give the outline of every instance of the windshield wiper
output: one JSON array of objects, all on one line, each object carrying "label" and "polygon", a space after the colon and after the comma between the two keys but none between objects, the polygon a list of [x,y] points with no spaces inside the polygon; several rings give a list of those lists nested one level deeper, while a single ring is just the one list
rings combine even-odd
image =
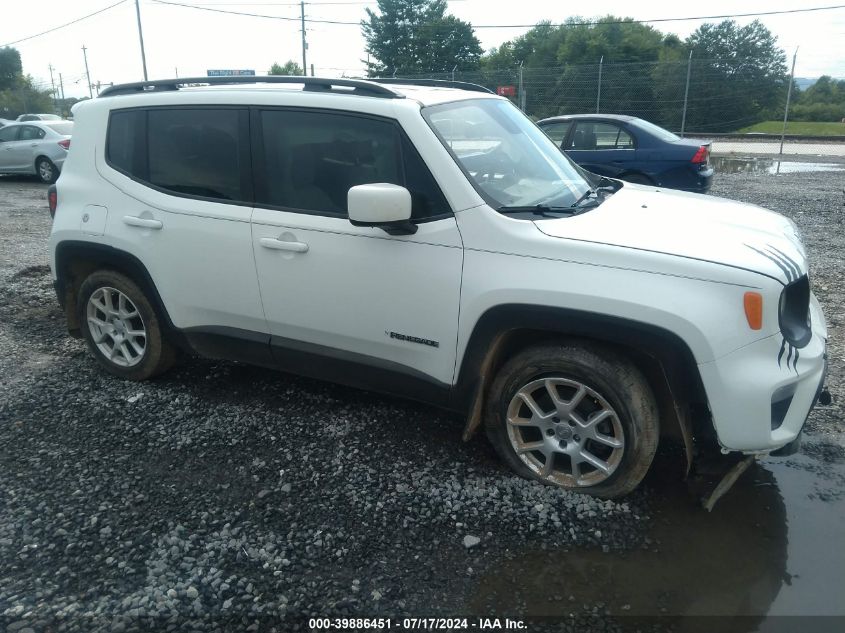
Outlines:
[{"label": "windshield wiper", "polygon": [[544,217],[558,217],[554,214],[564,214],[571,215],[579,212],[572,207],[552,206],[541,204],[536,205],[516,206],[502,206],[496,210],[504,214],[529,213]]},{"label": "windshield wiper", "polygon": [[574,208],[578,207],[580,204],[594,195],[597,195],[597,191],[592,189],[588,189],[585,193],[580,196],[570,207]]},{"label": "windshield wiper", "polygon": [[582,203],[595,196],[592,206],[596,206],[604,200],[599,198],[599,194],[603,194],[605,196],[612,195],[617,190],[613,187],[609,186],[599,186],[594,189],[589,189],[576,200],[571,206],[575,208],[579,207]]}]

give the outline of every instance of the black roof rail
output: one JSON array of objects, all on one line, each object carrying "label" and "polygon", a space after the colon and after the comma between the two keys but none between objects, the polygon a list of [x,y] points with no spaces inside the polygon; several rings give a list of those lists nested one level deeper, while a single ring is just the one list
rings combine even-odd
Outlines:
[{"label": "black roof rail", "polygon": [[389,78],[368,78],[367,81],[374,82],[381,84],[414,85],[430,87],[436,87],[453,88],[477,92],[482,92],[492,94],[496,94],[491,90],[478,84],[466,82],[449,80],[396,78],[391,77]]},{"label": "black roof rail", "polygon": [[302,84],[307,91],[331,92],[336,88],[348,88],[352,90],[336,91],[342,93],[384,98],[406,98],[403,94],[369,80],[340,78],[336,79],[301,76],[232,76],[183,78],[155,80],[114,85],[100,92],[99,97],[166,91],[174,91],[189,84],[210,85],[265,84]]}]

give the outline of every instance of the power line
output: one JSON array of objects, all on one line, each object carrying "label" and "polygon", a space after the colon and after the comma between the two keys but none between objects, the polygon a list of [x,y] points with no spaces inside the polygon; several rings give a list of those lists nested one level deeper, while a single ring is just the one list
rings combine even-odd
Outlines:
[{"label": "power line", "polygon": [[124,3],[128,0],[120,0],[113,4],[87,15],[83,16],[72,21],[52,28],[42,32],[32,35],[1,45],[0,48],[9,46],[45,35],[58,30],[74,24],[97,15]]},{"label": "power line", "polygon": [[[729,14],[652,19],[646,20],[623,20],[565,23],[544,23],[549,26],[558,27],[595,26],[605,24],[616,24],[637,23],[641,24],[748,17],[756,17],[813,12],[841,9],[845,8],[845,5],[832,5],[828,6],[812,7],[795,9]],[[206,6],[161,0],[151,0],[155,3],[220,13],[286,21],[299,21],[301,18],[269,15],[220,9]],[[85,20],[125,3],[127,0],[120,1],[56,27],[0,45],[0,48],[10,46],[54,32]],[[475,24],[471,26],[476,29],[487,28],[533,28],[539,24]],[[360,26],[360,22],[307,18],[305,22],[352,26]],[[317,5],[370,4],[366,2],[327,2],[311,2],[306,4]],[[294,6],[298,3],[272,3],[281,6]],[[421,24],[416,26],[426,27],[439,26],[434,24]],[[227,3],[237,6],[253,3]],[[259,5],[265,3],[254,3]]]},{"label": "power line", "polygon": [[[828,6],[756,12],[700,16],[665,18],[658,18],[646,20],[618,20],[568,23],[542,23],[552,27],[563,27],[594,26],[606,24],[625,24],[636,23],[641,24],[683,21],[719,19],[745,17],[755,17],[823,11],[829,10],[844,9],[845,5]],[[278,16],[213,8],[209,6],[176,2],[168,0],[151,0],[155,3],[220,13],[296,22],[299,18]],[[472,24],[472,28],[476,29],[487,28],[533,28],[539,24]],[[360,26],[360,22],[308,18],[306,22],[327,24]],[[414,26],[421,27],[441,26],[438,24],[420,24]],[[450,29],[452,25],[442,25]]]}]

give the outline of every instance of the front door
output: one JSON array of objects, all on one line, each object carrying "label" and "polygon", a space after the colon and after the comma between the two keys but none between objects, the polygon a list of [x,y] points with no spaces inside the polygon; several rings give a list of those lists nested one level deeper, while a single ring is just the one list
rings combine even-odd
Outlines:
[{"label": "front door", "polygon": [[[448,392],[454,370],[463,248],[455,219],[439,187],[395,121],[374,117],[336,112],[275,109],[255,109],[252,120],[256,174],[256,206],[252,220],[253,244],[261,294],[278,364],[295,371],[350,384],[430,400]],[[377,228],[352,226],[347,217],[346,197],[350,186],[384,181],[405,186],[412,192],[414,221],[419,225],[416,234],[392,236]]]},{"label": "front door", "polygon": [[19,146],[21,143],[18,139],[22,126],[12,125],[0,129],[0,171],[5,172],[16,172],[22,169],[20,157]]}]

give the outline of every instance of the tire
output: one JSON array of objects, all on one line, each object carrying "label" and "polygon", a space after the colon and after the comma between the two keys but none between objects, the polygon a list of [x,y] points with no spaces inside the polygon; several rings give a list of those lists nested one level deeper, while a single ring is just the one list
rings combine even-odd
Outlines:
[{"label": "tire", "polygon": [[488,438],[503,461],[521,476],[574,491],[604,498],[622,497],[634,490],[648,471],[656,451],[659,437],[658,410],[653,392],[641,372],[625,357],[602,345],[573,341],[528,348],[510,359],[499,371],[488,394],[485,424]]},{"label": "tire", "polygon": [[80,287],[78,298],[78,316],[83,335],[91,352],[109,373],[128,380],[142,381],[163,373],[172,365],[175,359],[175,351],[165,338],[159,319],[150,302],[139,287],[127,276],[111,270],[99,270],[87,277]]},{"label": "tire", "polygon": [[40,157],[36,162],[36,174],[41,182],[47,184],[51,184],[55,183],[59,176],[59,170],[48,158]]},{"label": "tire", "polygon": [[649,185],[654,185],[654,182],[647,176],[643,174],[637,173],[631,173],[620,177],[620,179],[630,183],[636,184]]}]

